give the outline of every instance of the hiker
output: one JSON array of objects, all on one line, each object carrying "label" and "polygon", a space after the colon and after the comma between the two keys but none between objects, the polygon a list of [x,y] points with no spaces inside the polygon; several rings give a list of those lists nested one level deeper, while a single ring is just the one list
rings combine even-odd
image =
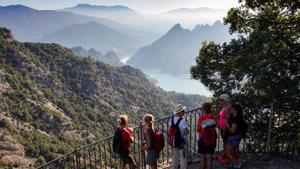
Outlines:
[{"label": "hiker", "polygon": [[203,115],[201,115],[198,119],[198,128],[197,130],[199,134],[198,147],[198,152],[200,155],[200,169],[212,169],[212,157],[214,153],[216,146],[217,135],[216,128],[216,121],[215,117],[213,117],[211,109],[211,104],[209,103],[204,103],[202,107]]},{"label": "hiker", "polygon": [[223,142],[223,152],[224,154],[219,157],[218,159],[220,163],[228,163],[230,162],[225,153],[225,152],[227,144],[227,136],[228,138],[226,127],[227,122],[230,116],[229,104],[230,98],[228,94],[221,94],[219,97],[219,103],[221,104],[222,108],[220,112],[219,113],[219,124],[221,135]]},{"label": "hiker", "polygon": [[130,151],[133,141],[133,129],[128,127],[127,128],[128,120],[128,116],[126,115],[120,115],[118,121],[119,126],[117,128],[114,136],[113,145],[113,150],[118,154],[119,154],[121,162],[121,169],[126,169],[126,164],[129,164],[130,169],[135,169],[136,167],[136,163],[133,157],[131,156],[130,155]]},{"label": "hiker", "polygon": [[175,116],[171,118],[170,123],[169,135],[169,139],[168,141],[171,147],[173,147],[172,169],[178,169],[179,164],[180,165],[180,169],[187,169],[187,158],[188,144],[187,139],[186,139],[189,133],[189,131],[187,123],[183,116],[185,115],[185,111],[186,107],[184,107],[180,104],[178,104],[175,108],[174,110]]},{"label": "hiker", "polygon": [[239,146],[242,136],[242,124],[243,126],[242,108],[240,104],[238,103],[233,103],[230,108],[230,112],[231,116],[229,119],[227,125],[226,123],[226,127],[228,131],[228,144],[226,147],[226,148],[225,152],[227,156],[231,161],[233,164],[233,168],[240,168],[239,155]]},{"label": "hiker", "polygon": [[154,126],[154,116],[150,114],[146,114],[144,117],[145,127],[146,127],[145,132],[145,139],[144,150],[147,151],[146,160],[146,164],[150,166],[151,169],[157,169],[157,160],[159,155],[158,153],[160,152],[156,152],[155,147],[155,133],[157,130]]}]

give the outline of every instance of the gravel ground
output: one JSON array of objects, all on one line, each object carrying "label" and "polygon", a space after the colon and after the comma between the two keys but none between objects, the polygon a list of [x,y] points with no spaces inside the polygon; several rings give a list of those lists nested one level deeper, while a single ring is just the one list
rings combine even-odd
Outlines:
[{"label": "gravel ground", "polygon": [[[242,160],[242,168],[245,169],[300,169],[300,156],[291,156],[275,155],[271,155],[268,159],[264,156],[260,156],[256,154],[246,154],[248,155],[243,155]],[[230,166],[228,165],[223,165],[219,163],[219,162],[215,160],[214,163],[214,169],[226,169]],[[200,168],[200,167],[199,163],[195,163],[190,165],[189,164],[189,169],[196,169]]]}]

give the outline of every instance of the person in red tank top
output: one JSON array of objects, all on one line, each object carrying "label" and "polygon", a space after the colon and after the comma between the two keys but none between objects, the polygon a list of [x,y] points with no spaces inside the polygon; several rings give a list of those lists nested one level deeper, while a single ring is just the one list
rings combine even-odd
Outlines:
[{"label": "person in red tank top", "polygon": [[127,128],[128,120],[128,116],[126,115],[120,115],[118,121],[119,125],[117,128],[117,130],[121,130],[123,131],[122,134],[121,140],[120,140],[122,148],[123,151],[118,155],[120,155],[121,165],[120,169],[126,169],[126,164],[129,164],[130,168],[131,169],[135,169],[136,167],[136,163],[133,157],[131,155],[130,157],[130,152],[131,146],[133,142],[133,129],[128,127]]},{"label": "person in red tank top", "polygon": [[[215,136],[213,139],[213,141],[215,143],[217,138],[217,134],[215,129],[216,125],[216,119],[212,114],[211,108],[211,104],[209,103],[204,103],[202,107],[203,113],[203,115],[199,116],[198,121],[198,127],[197,132],[199,133],[198,148],[198,152],[200,155],[200,168],[203,169],[208,168],[206,169],[211,169],[212,167],[212,157],[214,153],[215,149],[215,144],[211,145],[209,144],[208,143],[204,136],[204,132],[208,132],[206,131],[204,131],[206,127],[211,127],[208,133],[216,135]],[[213,130],[212,133],[210,131]],[[211,139],[208,140],[212,140],[212,139]]]}]

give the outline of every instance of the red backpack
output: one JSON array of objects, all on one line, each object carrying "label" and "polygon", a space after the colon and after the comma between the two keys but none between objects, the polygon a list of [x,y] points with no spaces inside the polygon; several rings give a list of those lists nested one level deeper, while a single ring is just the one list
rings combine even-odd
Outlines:
[{"label": "red backpack", "polygon": [[162,133],[157,130],[156,129],[155,136],[155,144],[154,144],[156,152],[159,153],[160,153],[163,148],[164,148],[165,144],[164,137],[163,133]]},{"label": "red backpack", "polygon": [[[201,133],[200,139],[202,139],[204,141],[205,145],[210,146],[216,146],[217,134],[215,127],[216,126],[207,126],[209,127],[205,127]],[[213,118],[209,118],[209,119],[213,119],[214,120]],[[203,121],[202,122],[205,120],[202,118]],[[207,118],[206,120],[208,120]]]}]

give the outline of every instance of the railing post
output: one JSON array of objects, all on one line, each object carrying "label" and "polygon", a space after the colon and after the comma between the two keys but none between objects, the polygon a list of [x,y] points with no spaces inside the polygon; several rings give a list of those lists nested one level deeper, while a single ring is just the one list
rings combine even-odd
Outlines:
[{"label": "railing post", "polygon": [[271,147],[271,139],[272,125],[272,121],[274,114],[274,108],[272,103],[271,105],[271,110],[270,114],[268,127],[267,140],[267,148],[266,146],[267,150],[267,154],[268,156],[270,155]]},{"label": "railing post", "polygon": [[140,157],[139,160],[140,158],[140,168],[143,169],[145,168],[145,151],[143,149],[143,139],[144,141],[143,136],[144,136],[143,131],[143,123],[144,122],[140,121],[139,128],[140,132],[140,136],[139,140],[140,150],[137,150],[141,153],[139,153]]}]

